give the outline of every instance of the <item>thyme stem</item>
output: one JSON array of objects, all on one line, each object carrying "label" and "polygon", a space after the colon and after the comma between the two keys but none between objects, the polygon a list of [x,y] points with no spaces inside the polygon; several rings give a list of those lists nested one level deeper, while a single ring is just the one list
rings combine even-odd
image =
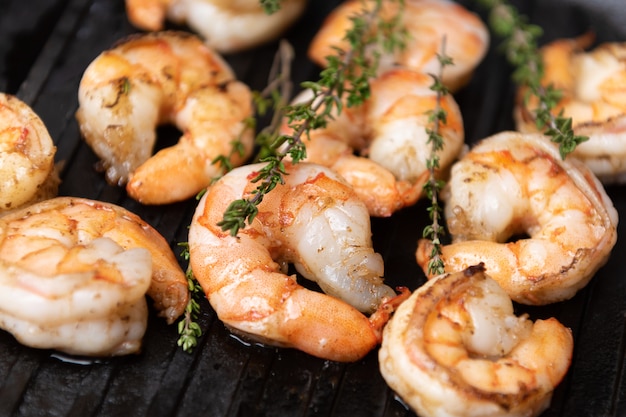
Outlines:
[{"label": "thyme stem", "polygon": [[[188,266],[185,274],[188,282],[189,298],[183,318],[179,321],[178,326],[179,339],[177,341],[177,345],[181,347],[186,352],[190,353],[197,344],[197,340],[202,334],[202,329],[197,321],[200,310],[200,306],[197,299],[202,293],[201,287],[195,279],[190,266]],[[181,255],[184,259],[189,260],[189,252],[187,243],[178,243],[185,248]]]},{"label": "thyme stem", "polygon": [[489,24],[494,33],[503,39],[502,45],[508,62],[515,67],[512,78],[518,85],[527,87],[530,94],[525,97],[527,103],[531,93],[539,100],[539,106],[534,110],[536,126],[541,130],[545,130],[545,134],[550,136],[551,140],[559,145],[559,153],[564,160],[579,144],[589,139],[585,136],[575,135],[572,128],[572,119],[564,117],[562,113],[555,115],[553,111],[562,95],[560,91],[551,85],[545,86],[541,84],[544,72],[544,64],[537,45],[538,39],[543,32],[539,26],[528,23],[527,17],[522,15],[511,5],[504,0],[478,0],[482,5],[487,7],[489,11]]},{"label": "thyme stem", "polygon": [[438,75],[430,74],[433,79],[431,90],[436,91],[436,101],[435,108],[429,112],[429,122],[433,127],[427,129],[428,138],[427,143],[431,144],[431,151],[426,163],[429,173],[429,178],[423,188],[432,205],[427,209],[432,223],[423,229],[423,237],[431,240],[432,248],[428,266],[428,275],[438,275],[444,273],[444,263],[441,257],[441,237],[445,232],[440,220],[442,216],[442,210],[438,200],[438,194],[444,185],[443,181],[436,179],[436,172],[439,167],[440,159],[438,153],[444,148],[444,141],[440,131],[441,124],[445,124],[447,119],[447,113],[442,105],[442,97],[450,93],[442,82],[444,67],[453,64],[452,59],[446,55],[446,40],[445,35],[442,40],[441,51],[438,55],[440,66]]}]

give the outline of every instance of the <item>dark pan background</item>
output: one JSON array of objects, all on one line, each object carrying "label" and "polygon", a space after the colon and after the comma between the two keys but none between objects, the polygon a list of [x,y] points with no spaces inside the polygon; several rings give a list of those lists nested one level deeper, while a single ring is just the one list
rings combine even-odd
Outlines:
[{"label": "dark pan background", "polygon": [[[23,347],[8,333],[0,330],[0,416],[347,416],[414,416],[387,387],[378,370],[376,351],[352,365],[317,359],[298,351],[246,344],[230,335],[204,299],[200,321],[205,332],[193,354],[184,353],[176,344],[177,330],[152,314],[141,355],[99,360],[84,364],[75,363],[54,352]],[[97,159],[81,139],[74,116],[77,106],[77,87],[84,69],[96,55],[124,36],[137,32],[126,20],[123,0],[0,0],[0,91],[16,94],[40,114],[58,148],[57,161],[65,161],[60,194],[110,201],[134,211],[159,230],[179,254],[177,243],[187,241],[187,229],[196,201],[158,207],[145,207],[128,198],[122,189],[108,185],[94,168]],[[623,227],[620,223],[620,238],[608,263],[584,290],[567,302],[539,308],[517,307],[535,318],[555,316],[572,329],[576,343],[572,365],[544,416],[626,416],[623,358],[626,303]],[[546,29],[541,42],[594,30],[600,41],[626,41],[626,7],[622,0],[520,0],[514,2],[526,16]],[[512,127],[511,111],[514,88],[510,81],[510,68],[497,51],[497,39],[469,85],[456,96],[465,116],[467,143]],[[373,219],[373,232],[376,249],[385,256],[387,282],[415,288],[425,281],[413,258],[416,242],[426,221],[424,202],[386,219]],[[309,10],[287,35],[298,52],[293,72],[294,82],[317,79],[319,69],[310,63],[303,52],[324,17],[339,0],[310,0]],[[226,57],[241,78],[257,90],[263,88],[276,46],[275,42],[255,50]],[[626,213],[626,197],[623,185],[606,188],[622,216]],[[173,128],[161,128],[159,148],[174,143],[178,134]],[[465,6],[482,13],[474,2],[464,1]]]}]

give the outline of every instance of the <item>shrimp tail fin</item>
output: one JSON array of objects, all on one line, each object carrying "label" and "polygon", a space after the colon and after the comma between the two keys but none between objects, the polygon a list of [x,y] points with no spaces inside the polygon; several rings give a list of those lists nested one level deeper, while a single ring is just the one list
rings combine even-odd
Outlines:
[{"label": "shrimp tail fin", "polygon": [[372,329],[376,335],[379,344],[382,340],[382,331],[385,325],[389,320],[396,309],[403,302],[411,295],[411,291],[406,287],[398,287],[397,290],[399,294],[395,296],[384,300],[375,312],[371,315],[369,319]]}]

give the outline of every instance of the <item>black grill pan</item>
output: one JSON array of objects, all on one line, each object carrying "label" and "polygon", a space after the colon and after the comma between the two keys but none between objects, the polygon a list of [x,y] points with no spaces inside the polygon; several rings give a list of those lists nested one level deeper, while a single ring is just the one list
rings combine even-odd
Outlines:
[{"label": "black grill pan", "polygon": [[[0,330],[0,416],[214,416],[294,416],[373,417],[414,416],[386,385],[379,372],[376,351],[356,363],[344,364],[317,359],[295,350],[273,348],[246,343],[230,335],[207,303],[203,300],[200,320],[204,333],[195,352],[186,354],[176,345],[177,331],[152,314],[141,355],[78,363],[52,351],[29,349],[18,344],[9,333]],[[105,184],[102,174],[93,169],[97,159],[80,137],[74,115],[77,108],[77,87],[85,67],[103,50],[125,36],[138,32],[126,20],[123,0],[0,0],[0,90],[17,95],[31,105],[45,122],[58,148],[57,159],[65,162],[60,194],[110,201],[134,211],[159,230],[179,254],[178,242],[185,242],[195,201],[159,207],[146,207],[128,198],[122,189]],[[626,304],[626,268],[622,262],[625,233],[620,223],[619,238],[609,262],[598,273],[591,283],[570,301],[539,308],[519,308],[535,318],[555,316],[574,331],[575,345],[573,363],[544,417],[602,417],[626,415],[623,360]],[[542,43],[558,37],[578,35],[592,28],[600,41],[626,41],[626,6],[622,0],[518,0],[513,3],[534,22],[545,28]],[[511,70],[499,53],[496,40],[468,86],[456,95],[464,116],[468,143],[514,126],[511,115],[514,87],[510,80]],[[417,237],[426,223],[424,202],[386,219],[373,219],[374,245],[385,258],[387,281],[392,285],[404,284],[413,290],[425,280],[414,259]],[[295,83],[317,79],[319,71],[303,53],[321,21],[339,0],[311,0],[306,14],[287,35],[297,52],[293,74]],[[277,44],[273,43],[254,50],[226,57],[241,78],[256,90],[263,89]],[[626,214],[626,197],[624,186],[610,186],[608,192],[620,214]],[[161,130],[159,147],[174,143],[177,133],[167,128]],[[482,14],[475,2],[462,1],[465,6]]]}]

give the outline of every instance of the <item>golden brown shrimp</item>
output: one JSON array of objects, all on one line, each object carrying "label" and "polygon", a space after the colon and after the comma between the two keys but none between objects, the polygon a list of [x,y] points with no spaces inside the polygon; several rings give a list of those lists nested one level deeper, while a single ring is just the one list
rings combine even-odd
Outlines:
[{"label": "golden brown shrimp", "polygon": [[[569,299],[591,279],[597,270],[605,264],[616,241],[618,214],[601,184],[585,165],[575,159],[562,160],[556,147],[544,135],[503,132],[483,140],[452,167],[450,179],[442,194],[448,230],[453,242],[442,247],[446,272],[458,271],[481,262],[485,263],[489,275],[497,281],[515,301],[527,304],[545,304]],[[416,254],[418,262],[426,271],[431,247],[429,241],[421,240]],[[508,241],[519,235],[529,236],[518,240]]]},{"label": "golden brown shrimp", "polygon": [[[383,283],[383,258],[373,250],[371,240],[370,219],[365,207],[345,182],[328,168],[308,163],[300,163],[294,166],[287,163],[285,181],[264,197],[254,221],[234,237],[217,225],[231,201],[249,197],[257,185],[251,181],[263,164],[248,165],[234,169],[209,188],[200,201],[190,227],[189,238],[190,266],[219,318],[231,328],[273,345],[294,347],[315,356],[338,361],[353,361],[362,357],[377,345],[384,319],[380,317],[389,307],[385,300],[398,300],[394,291]],[[326,294],[306,289],[297,283],[295,277],[285,274],[289,262],[306,278],[315,281]],[[359,311],[369,312],[379,309],[369,319]]]},{"label": "golden brown shrimp", "polygon": [[8,94],[0,93],[0,215],[9,211],[56,195],[60,181],[55,167],[54,160],[56,149],[45,125],[35,112],[26,104],[16,97]]},{"label": "golden brown shrimp", "polygon": [[[441,51],[442,38],[446,37],[446,54],[453,59],[454,65],[447,67],[443,75],[443,81],[452,92],[460,89],[468,82],[475,68],[483,58],[489,46],[489,31],[481,19],[457,3],[446,0],[405,0],[400,22],[409,34],[405,48],[397,51],[391,56],[382,55],[379,68],[383,71],[395,66],[405,67],[426,73],[437,73],[440,65],[437,55]],[[376,3],[372,0],[347,0],[340,5],[328,16],[310,44],[308,52],[310,58],[321,67],[326,66],[327,57],[336,55],[335,47],[345,51],[350,47],[345,37],[346,33],[352,26],[351,18],[365,10],[371,10]],[[385,20],[397,15],[400,1],[383,1],[381,15]]]},{"label": "golden brown shrimp", "polygon": [[222,53],[230,53],[245,50],[268,42],[277,38],[301,16],[306,6],[307,0],[281,0],[280,9],[270,14],[264,11],[259,0],[237,0],[233,1],[217,0],[126,0],[126,8],[129,20],[135,26],[144,30],[155,31],[162,30],[166,19],[179,24],[186,24],[203,38],[208,46]]},{"label": "golden brown shrimp", "polygon": [[[428,75],[407,69],[395,69],[387,71],[371,81],[371,95],[362,106],[345,108],[341,114],[328,122],[327,127],[313,130],[306,141],[307,161],[330,167],[344,177],[354,188],[357,194],[366,204],[371,215],[378,217],[387,217],[402,208],[414,204],[422,193],[423,185],[429,174],[426,163],[431,151],[431,146],[428,142],[429,115],[436,107],[436,93],[430,89],[433,81]],[[443,150],[438,153],[440,159],[439,170],[444,172],[462,151],[464,140],[463,121],[458,105],[451,95],[442,96],[441,107],[447,112],[447,122],[439,129],[445,143]],[[310,91],[306,90],[295,101],[310,100]],[[286,125],[282,131],[289,133],[289,129]],[[355,151],[361,156],[354,156]]]},{"label": "golden brown shrimp", "polygon": [[[101,159],[109,182],[124,185],[131,197],[145,204],[166,204],[190,198],[207,186],[213,178],[221,174],[221,167],[211,162],[218,156],[228,157],[233,167],[243,163],[251,153],[253,142],[253,132],[245,127],[245,119],[252,115],[251,94],[247,86],[235,80],[232,70],[218,54],[208,48],[196,37],[178,32],[159,32],[130,38],[98,56],[85,71],[79,87],[79,109],[76,114],[83,137]],[[173,123],[184,133],[178,143],[151,156],[155,142],[157,125]],[[232,152],[236,140],[241,144],[240,151]]]},{"label": "golden brown shrimp", "polygon": [[391,388],[422,417],[536,417],[549,406],[553,391],[566,374],[571,362],[573,347],[571,331],[553,318],[532,322],[526,316],[515,317],[511,301],[498,284],[487,275],[479,264],[463,271],[437,276],[418,289],[399,307],[385,328],[379,356],[381,374]]},{"label": "golden brown shrimp", "polygon": [[[593,34],[587,34],[574,39],[560,39],[552,42],[541,48],[545,71],[542,81],[543,86],[552,85],[561,91],[562,97],[553,110],[555,116],[561,112],[567,117],[571,117],[575,134],[589,137],[589,140],[578,145],[573,155],[587,164],[603,183],[626,182],[626,43],[605,43],[588,52],[584,50],[591,45],[594,39]],[[535,123],[534,111],[537,107],[537,99],[533,96],[526,98],[526,88],[519,91],[514,113],[517,129],[523,132],[535,132],[539,130]]]},{"label": "golden brown shrimp", "polygon": [[159,313],[171,323],[184,312],[188,298],[187,280],[168,244],[158,232],[134,214],[123,208],[109,203],[70,197],[57,197],[14,211],[0,218],[0,325],[25,344],[41,348],[52,348],[79,355],[119,355],[135,352],[139,349],[147,321],[146,293],[152,298]]}]

